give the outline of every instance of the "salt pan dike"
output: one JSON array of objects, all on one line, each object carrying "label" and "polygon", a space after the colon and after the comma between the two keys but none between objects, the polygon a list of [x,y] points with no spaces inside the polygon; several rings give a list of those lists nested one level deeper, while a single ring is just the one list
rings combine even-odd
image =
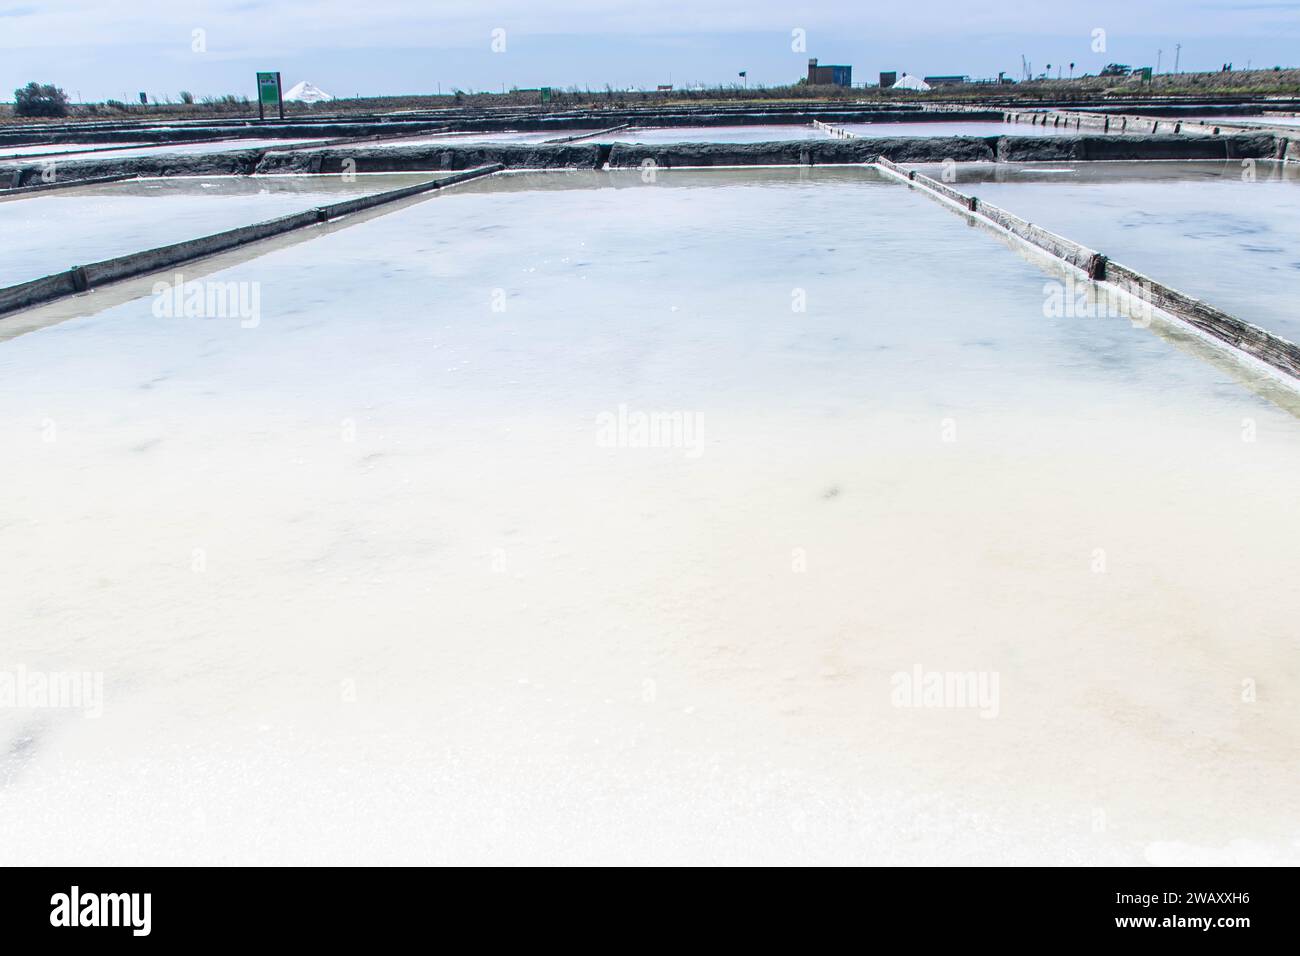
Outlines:
[{"label": "salt pan dike", "polygon": [[1300,342],[1300,316],[1294,291],[1300,280],[1300,174],[1294,166],[1252,160],[1223,162],[1127,163],[1004,166],[996,170],[975,165],[953,167],[961,188],[1059,234],[1064,235],[1294,342]]},{"label": "salt pan dike", "polygon": [[0,673],[102,674],[102,716],[75,705],[0,707],[0,840],[6,862],[638,862],[1106,863],[1295,860],[1298,738],[1295,560],[1300,424],[1271,386],[1199,340],[1125,315],[1060,316],[1047,307],[1059,278],[921,195],[859,168],[497,175],[363,221],[267,245],[265,255],[182,268],[186,282],[260,290],[258,320],[176,315],[167,274],[139,297],[104,309],[84,297],[45,307],[67,319],[0,344],[0,447],[5,449],[0,606],[6,625]]},{"label": "salt pan dike", "polygon": [[125,181],[0,200],[0,229],[6,237],[6,254],[0,258],[0,288],[84,264],[170,244],[296,212],[355,195],[367,194],[429,180],[430,174],[357,175],[350,183],[342,177],[205,177]]}]

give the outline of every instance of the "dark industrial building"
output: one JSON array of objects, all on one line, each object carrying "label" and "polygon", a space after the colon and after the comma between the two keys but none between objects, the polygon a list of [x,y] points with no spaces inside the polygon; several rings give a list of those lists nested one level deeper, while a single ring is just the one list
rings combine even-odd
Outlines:
[{"label": "dark industrial building", "polygon": [[945,86],[962,85],[970,82],[970,77],[965,75],[940,75],[936,76],[928,76],[924,77],[924,82],[931,86]]},{"label": "dark industrial building", "polygon": [[807,84],[812,85],[832,85],[846,87],[852,86],[851,74],[852,66],[842,65],[819,65],[817,58],[810,58],[808,65]]}]

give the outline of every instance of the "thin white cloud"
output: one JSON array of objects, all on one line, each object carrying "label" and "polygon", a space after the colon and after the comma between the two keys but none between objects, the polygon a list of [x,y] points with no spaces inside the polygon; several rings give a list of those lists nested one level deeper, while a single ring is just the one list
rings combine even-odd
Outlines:
[{"label": "thin white cloud", "polygon": [[1263,3],[1258,0],[1201,6],[1194,17],[1176,0],[1134,3],[1129,0],[1100,0],[1088,5],[1050,0],[979,3],[933,0],[922,8],[904,4],[845,2],[802,7],[777,0],[642,0],[610,3],[591,0],[498,0],[482,3],[406,0],[226,0],[135,5],[84,0],[59,0],[0,8],[0,47],[11,49],[89,47],[189,47],[193,29],[205,29],[210,47],[234,54],[269,49],[290,53],[306,50],[425,46],[431,49],[487,45],[493,28],[503,28],[517,41],[540,35],[686,35],[704,33],[769,33],[786,36],[794,27],[843,39],[845,33],[860,33],[864,48],[892,37],[932,35],[952,38],[971,32],[1086,36],[1097,26],[1112,35],[1241,36],[1298,26],[1294,3]]}]

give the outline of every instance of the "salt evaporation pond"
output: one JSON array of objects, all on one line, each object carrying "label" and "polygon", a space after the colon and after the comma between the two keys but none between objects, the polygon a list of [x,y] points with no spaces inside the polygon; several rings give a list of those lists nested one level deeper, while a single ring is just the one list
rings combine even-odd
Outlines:
[{"label": "salt evaporation pond", "polygon": [[52,191],[0,200],[0,230],[5,236],[5,255],[0,258],[0,288],[81,265],[178,242],[296,212],[355,196],[429,180],[430,173],[359,176],[350,184],[341,177],[205,177],[138,180]]},{"label": "salt evaporation pond", "polygon": [[936,121],[932,122],[864,123],[836,124],[860,137],[873,138],[902,136],[915,137],[970,136],[1011,136],[1080,135],[1081,131],[1072,128],[1045,126],[1023,123],[1007,123],[992,121]]},{"label": "salt evaporation pond", "polygon": [[[301,145],[322,142],[318,139],[249,139],[202,143],[187,143],[145,144],[140,147],[102,152],[71,153],[51,158],[57,161],[71,162],[86,159],[114,159],[227,152],[239,150],[280,148],[291,145]],[[27,158],[22,157],[3,161],[12,164],[30,162]],[[40,154],[33,154],[32,159],[39,158]],[[0,156],[6,151],[0,147]]]},{"label": "salt evaporation pond", "polygon": [[1255,114],[1252,115],[1232,116],[1217,116],[1200,119],[1199,122],[1211,125],[1222,123],[1229,124],[1276,126],[1287,126],[1300,125],[1300,117],[1294,116],[1270,116]]},{"label": "salt evaporation pond", "polygon": [[[1074,239],[1136,269],[1295,342],[1300,342],[1300,313],[1296,307],[1295,289],[1300,280],[1300,177],[1295,169],[1272,163],[1236,160],[1225,162],[1046,164],[1046,172],[1011,165],[996,173],[985,167],[959,167],[958,182],[969,184],[968,191],[1048,229]],[[1002,181],[985,182],[992,175]]]},{"label": "salt evaporation pond", "polygon": [[392,148],[432,144],[449,146],[491,144],[533,144],[582,134],[584,130],[557,130],[537,132],[515,131],[438,134],[431,134],[426,136],[414,135],[409,138],[380,141],[364,144],[368,148]]},{"label": "salt evaporation pond", "polygon": [[810,125],[757,125],[747,126],[666,127],[626,129],[594,138],[606,141],[650,145],[691,142],[716,143],[748,143],[815,140],[822,140],[830,138],[828,134]]},{"label": "salt evaporation pond", "polygon": [[[7,629],[0,667],[103,672],[103,715],[0,708],[1,843],[7,863],[587,862],[1096,863],[1294,860],[1300,708],[1296,696],[1294,556],[1300,422],[1202,345],[1114,318],[1049,318],[1044,309],[1050,277],[994,236],[870,170],[800,170],[575,172],[494,177],[365,221],[323,229],[206,276],[260,290],[260,321],[160,317],[150,296],[98,311],[83,297],[41,311],[76,317],[0,344],[0,447],[5,448],[0,607]],[[917,674],[983,674],[979,706],[929,707],[900,693]],[[651,448],[637,414],[678,414]]]},{"label": "salt evaporation pond", "polygon": [[73,152],[79,150],[89,151],[94,150],[125,148],[136,146],[148,147],[149,143],[123,142],[106,142],[104,143],[66,143],[42,144],[19,146],[0,145],[0,157],[36,156],[51,153]]}]

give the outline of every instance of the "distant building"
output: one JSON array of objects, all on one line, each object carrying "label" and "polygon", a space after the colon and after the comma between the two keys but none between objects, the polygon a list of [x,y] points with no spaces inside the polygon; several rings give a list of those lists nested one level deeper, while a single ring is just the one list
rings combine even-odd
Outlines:
[{"label": "distant building", "polygon": [[932,87],[939,86],[949,86],[962,85],[970,82],[970,77],[963,75],[937,75],[924,77],[924,82]]},{"label": "distant building", "polygon": [[882,71],[880,74],[880,82],[879,84],[882,89],[887,89],[894,86],[898,78],[897,71]]},{"label": "distant building", "polygon": [[817,58],[810,58],[808,64],[807,84],[812,85],[830,85],[848,87],[852,86],[851,73],[851,66],[841,65],[819,65]]}]

